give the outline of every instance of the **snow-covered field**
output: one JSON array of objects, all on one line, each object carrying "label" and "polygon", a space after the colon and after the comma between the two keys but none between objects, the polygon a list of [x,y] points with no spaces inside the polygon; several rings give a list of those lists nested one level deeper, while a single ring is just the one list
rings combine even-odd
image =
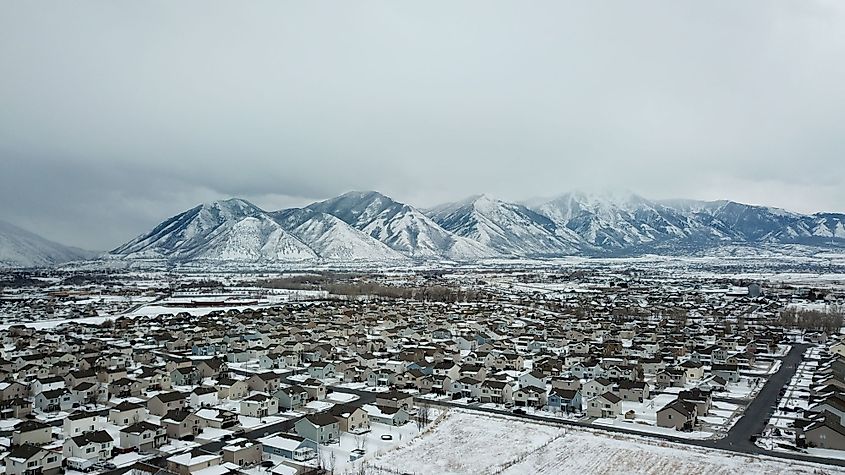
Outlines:
[{"label": "snow-covered field", "polygon": [[503,416],[483,415],[454,409],[428,430],[407,444],[366,459],[367,473],[462,474],[611,474],[755,474],[789,473],[796,474],[845,473],[837,468],[760,456],[747,456],[648,439],[595,431],[557,427]]}]

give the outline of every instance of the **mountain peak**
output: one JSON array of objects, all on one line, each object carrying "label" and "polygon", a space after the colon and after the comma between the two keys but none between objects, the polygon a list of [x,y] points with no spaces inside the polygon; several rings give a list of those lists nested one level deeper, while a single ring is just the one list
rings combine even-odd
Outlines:
[{"label": "mountain peak", "polygon": [[260,211],[260,208],[248,201],[240,198],[232,197],[230,198],[210,201],[199,205],[199,208],[235,212],[233,211],[248,212],[253,212],[257,210]]},{"label": "mountain peak", "polygon": [[356,200],[363,201],[379,199],[394,201],[393,199],[377,191],[369,190],[353,190],[345,193],[334,198],[325,201],[340,200]]}]

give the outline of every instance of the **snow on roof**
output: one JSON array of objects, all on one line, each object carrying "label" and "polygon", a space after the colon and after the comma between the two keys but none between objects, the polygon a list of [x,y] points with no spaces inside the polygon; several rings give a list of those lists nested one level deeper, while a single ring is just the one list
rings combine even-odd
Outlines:
[{"label": "snow on roof", "polygon": [[334,392],[328,395],[327,395],[326,399],[337,402],[345,403],[357,400],[359,398],[357,395],[349,393]]},{"label": "snow on roof", "polygon": [[219,455],[211,454],[205,455],[197,455],[195,456],[190,452],[180,454],[176,455],[167,458],[167,461],[182,465],[189,466],[210,461],[216,458],[219,458]]},{"label": "snow on roof", "polygon": [[192,472],[192,475],[224,475],[230,472],[232,470],[228,467],[223,465],[215,465],[196,471]]},{"label": "snow on roof", "polygon": [[296,450],[301,444],[303,439],[296,437],[271,436],[259,439],[262,444],[266,446],[283,449],[291,451]]},{"label": "snow on roof", "polygon": [[211,420],[218,419],[218,410],[214,409],[201,409],[196,412],[197,416],[202,418]]},{"label": "snow on roof", "polygon": [[285,464],[279,464],[272,468],[271,472],[276,475],[295,475],[299,472],[296,468],[284,465]]}]

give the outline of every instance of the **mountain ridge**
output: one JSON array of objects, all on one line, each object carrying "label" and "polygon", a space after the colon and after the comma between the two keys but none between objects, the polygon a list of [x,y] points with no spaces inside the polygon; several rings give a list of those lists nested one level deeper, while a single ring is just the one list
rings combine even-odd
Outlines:
[{"label": "mountain ridge", "polygon": [[47,239],[39,235],[7,222],[0,220],[0,268],[41,267],[46,267],[73,261],[90,259],[101,253],[95,252],[64,245]]},{"label": "mountain ridge", "polygon": [[[504,201],[483,193],[465,199],[421,210],[375,191],[353,191],[299,208],[266,211],[244,199],[232,198],[201,204],[167,219],[149,231],[111,250],[108,259],[149,260],[183,263],[199,261],[274,264],[309,262],[367,262],[402,263],[425,261],[473,262],[493,258],[548,258],[570,256],[626,256],[647,254],[698,255],[722,246],[739,245],[755,248],[799,245],[822,249],[845,249],[845,214],[826,212],[803,214],[772,207],[745,204],[727,200],[708,201],[688,200],[651,200],[629,192],[607,195],[568,191],[553,198],[520,203]],[[36,265],[54,265],[62,259],[35,260]]]}]

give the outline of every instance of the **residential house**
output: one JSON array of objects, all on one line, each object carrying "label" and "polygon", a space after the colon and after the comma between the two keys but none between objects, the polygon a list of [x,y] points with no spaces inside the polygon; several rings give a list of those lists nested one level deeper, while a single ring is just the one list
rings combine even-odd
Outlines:
[{"label": "residential house", "polygon": [[382,406],[370,404],[366,404],[361,407],[367,412],[370,421],[395,426],[402,426],[410,420],[410,414],[405,409],[392,407]]},{"label": "residential house", "polygon": [[140,452],[150,452],[166,444],[168,441],[166,428],[146,421],[138,421],[120,430],[119,437],[119,447],[123,449],[133,449]]},{"label": "residential house", "polygon": [[562,389],[554,388],[547,397],[548,401],[548,407],[554,412],[564,412],[568,413],[575,412],[580,412],[582,409],[582,400],[581,391],[578,389]]},{"label": "residential house", "polygon": [[194,408],[215,406],[218,402],[218,391],[216,388],[205,386],[200,386],[193,389],[188,398],[189,405]]},{"label": "residential house", "polygon": [[602,418],[613,418],[621,413],[621,399],[609,391],[604,394],[594,397],[588,401],[586,413],[591,417]]},{"label": "residential house", "polygon": [[30,445],[40,446],[48,444],[52,442],[52,426],[36,420],[25,420],[15,425],[12,432],[12,438],[11,442],[13,446]]},{"label": "residential house", "polygon": [[279,402],[277,398],[269,396],[263,393],[257,393],[240,401],[240,415],[259,418],[274,415],[278,413],[278,406]]},{"label": "residential house", "polygon": [[263,447],[261,443],[242,438],[231,441],[222,448],[223,462],[232,463],[242,467],[246,467],[258,465],[263,460]]},{"label": "residential house", "polygon": [[399,391],[389,391],[391,392],[377,393],[376,396],[376,405],[397,408],[401,408],[410,411],[413,406],[413,395]]},{"label": "residential house", "polygon": [[318,449],[318,445],[314,440],[287,433],[278,433],[278,434],[259,439],[265,453],[278,456],[300,462],[309,460],[315,457]]},{"label": "residential house", "polygon": [[229,399],[234,400],[241,399],[247,396],[249,392],[249,387],[245,380],[237,380],[229,378],[220,378],[215,386],[218,391],[218,399]]},{"label": "residential house", "polygon": [[339,430],[345,432],[356,434],[367,432],[370,430],[370,423],[368,413],[360,407],[353,406],[345,404],[336,404],[327,412],[331,415],[336,418],[339,424]]},{"label": "residential house", "polygon": [[286,410],[293,410],[305,405],[308,400],[308,392],[300,386],[295,385],[279,388],[272,396],[279,401],[278,406]]},{"label": "residential house", "polygon": [[191,451],[171,456],[166,459],[167,465],[167,471],[179,475],[187,475],[220,465],[223,456],[216,454],[211,454],[206,451],[197,448]]},{"label": "residential house", "polygon": [[722,378],[730,383],[736,383],[740,381],[740,376],[738,366],[734,364],[712,364],[711,367],[711,372],[713,376],[717,376]]},{"label": "residential house", "polygon": [[61,472],[62,468],[62,454],[53,451],[49,451],[37,446],[31,445],[21,445],[13,448],[3,459],[5,466],[5,475],[55,475]]},{"label": "residential house", "polygon": [[113,424],[121,426],[127,426],[147,419],[147,410],[143,405],[128,401],[123,401],[109,410],[108,421]]},{"label": "residential house", "polygon": [[693,429],[697,422],[697,410],[695,404],[677,399],[657,411],[657,426],[671,428],[688,431]]},{"label": "residential house", "polygon": [[98,414],[94,412],[76,411],[66,417],[63,421],[62,431],[65,437],[72,437],[84,434],[85,433],[95,431]]},{"label": "residential house", "polygon": [[339,423],[336,418],[328,414],[321,413],[310,414],[298,420],[295,424],[296,433],[302,437],[312,440],[320,444],[326,444],[338,440],[340,436],[339,431]]},{"label": "residential house", "polygon": [[183,409],[186,405],[186,398],[184,394],[177,391],[158,394],[151,398],[147,402],[147,408],[152,415],[163,416],[169,412],[174,410]]},{"label": "residential house", "polygon": [[112,457],[113,439],[105,430],[99,430],[98,431],[90,432],[78,436],[65,438],[63,446],[63,454],[66,459],[94,460],[101,462],[108,460]]}]

